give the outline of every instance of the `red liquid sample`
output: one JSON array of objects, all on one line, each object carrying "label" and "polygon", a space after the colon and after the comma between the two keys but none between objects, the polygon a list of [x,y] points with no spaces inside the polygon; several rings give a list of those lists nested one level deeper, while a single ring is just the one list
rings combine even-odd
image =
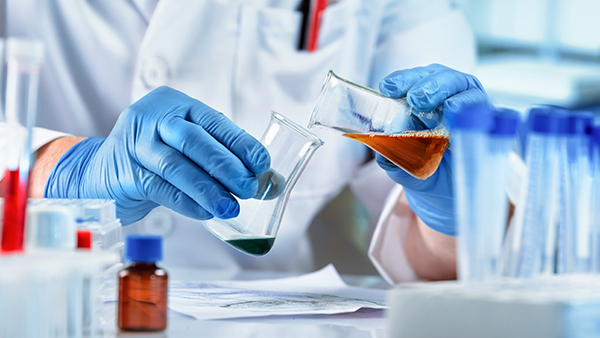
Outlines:
[{"label": "red liquid sample", "polygon": [[19,178],[19,170],[7,170],[2,181],[3,186],[4,204],[4,209],[1,248],[1,252],[18,252],[23,251],[24,237],[25,218],[27,198],[27,182]]},{"label": "red liquid sample", "polygon": [[80,249],[87,249],[91,250],[92,248],[92,239],[93,237],[91,231],[87,230],[77,230],[77,248]]},{"label": "red liquid sample", "polygon": [[167,310],[168,276],[166,272],[152,263],[132,263],[129,267],[122,270],[119,273],[118,314],[118,326],[121,330],[134,331],[161,331],[166,329],[167,323]]},{"label": "red liquid sample", "polygon": [[446,133],[439,131],[428,131],[410,132],[394,134],[387,134],[373,133],[369,134],[349,133],[343,135],[362,143],[383,156],[413,176],[421,180],[425,180],[434,174],[438,167],[441,161],[449,142],[449,137]]}]

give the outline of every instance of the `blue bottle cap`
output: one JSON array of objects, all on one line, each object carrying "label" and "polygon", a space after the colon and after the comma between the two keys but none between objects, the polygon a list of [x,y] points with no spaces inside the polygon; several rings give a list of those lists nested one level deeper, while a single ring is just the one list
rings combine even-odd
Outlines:
[{"label": "blue bottle cap", "polygon": [[544,106],[536,107],[530,109],[527,122],[529,131],[536,133],[547,134],[564,134],[567,130],[566,126],[567,126],[568,115],[564,113],[564,109],[558,107]]},{"label": "blue bottle cap", "polygon": [[515,110],[504,108],[495,108],[493,115],[493,125],[490,131],[490,135],[507,136],[513,136],[516,134],[520,119],[521,114]]},{"label": "blue bottle cap", "polygon": [[568,119],[568,134],[574,135],[577,134],[579,135],[584,134],[589,134],[593,131],[591,129],[593,124],[594,118],[593,114],[589,112],[582,112],[572,111]]},{"label": "blue bottle cap", "polygon": [[126,236],[125,243],[125,258],[127,261],[143,263],[154,263],[162,260],[163,256],[162,247],[162,236],[143,234],[132,234]]},{"label": "blue bottle cap", "polygon": [[492,110],[490,106],[482,103],[478,103],[476,104],[466,105],[457,111],[446,115],[451,129],[488,131],[492,125]]}]

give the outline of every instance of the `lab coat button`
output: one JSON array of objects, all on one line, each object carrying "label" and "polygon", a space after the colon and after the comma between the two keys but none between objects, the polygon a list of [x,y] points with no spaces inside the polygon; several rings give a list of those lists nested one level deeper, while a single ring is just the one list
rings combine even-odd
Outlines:
[{"label": "lab coat button", "polygon": [[165,211],[159,210],[155,210],[147,215],[143,221],[143,228],[146,233],[158,235],[166,237],[173,231],[173,220],[171,216]]},{"label": "lab coat button", "polygon": [[145,83],[148,87],[153,88],[166,84],[168,77],[169,70],[167,65],[161,58],[153,57],[146,60],[144,64],[143,69],[142,76]]}]

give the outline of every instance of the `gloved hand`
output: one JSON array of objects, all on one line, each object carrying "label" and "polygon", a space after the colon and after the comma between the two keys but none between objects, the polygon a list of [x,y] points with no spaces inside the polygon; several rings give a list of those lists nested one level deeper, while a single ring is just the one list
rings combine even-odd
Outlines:
[{"label": "gloved hand", "polygon": [[251,198],[258,193],[258,181],[255,175],[265,172],[270,166],[270,155],[263,145],[220,113],[184,94],[168,87],[161,87],[154,90],[123,111],[107,139],[94,137],[83,140],[69,149],[53,168],[45,185],[44,198],[95,198],[115,200],[118,216],[125,225],[141,219],[159,204],[191,218],[205,220],[213,217],[230,218],[239,215],[239,205],[231,193],[242,199]]},{"label": "gloved hand", "polygon": [[[421,111],[430,111],[443,104],[443,114],[455,112],[466,105],[475,103],[492,104],[479,81],[473,76],[437,64],[433,64],[429,66],[397,71],[389,75],[380,82],[380,92],[388,97],[397,98],[406,96],[409,104],[414,108]],[[377,161],[380,167],[387,171],[388,176],[403,187],[410,207],[421,220],[431,228],[444,234],[454,236],[456,232],[455,216],[453,204],[453,187],[451,151],[447,149],[438,169],[429,179],[420,180],[413,177],[382,156],[377,153]]]}]

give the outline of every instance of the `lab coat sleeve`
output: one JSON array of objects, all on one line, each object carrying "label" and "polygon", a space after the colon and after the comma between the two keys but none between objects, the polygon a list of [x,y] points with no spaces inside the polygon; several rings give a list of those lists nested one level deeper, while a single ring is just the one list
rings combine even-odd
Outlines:
[{"label": "lab coat sleeve", "polygon": [[[66,136],[73,136],[69,134],[47,129],[41,128],[33,128],[32,133],[32,153],[36,151],[44,145],[58,138]],[[4,156],[3,152],[5,151],[8,141],[4,137],[0,137],[0,158],[3,158]],[[6,131],[8,127],[5,122],[0,122],[0,135],[6,135]]]},{"label": "lab coat sleeve", "polygon": [[389,195],[380,218],[375,229],[368,252],[369,258],[380,274],[389,284],[394,285],[406,282],[413,282],[419,280],[409,263],[403,246],[408,228],[412,224],[416,225],[417,218],[410,208],[402,190],[401,186],[396,186]]}]

